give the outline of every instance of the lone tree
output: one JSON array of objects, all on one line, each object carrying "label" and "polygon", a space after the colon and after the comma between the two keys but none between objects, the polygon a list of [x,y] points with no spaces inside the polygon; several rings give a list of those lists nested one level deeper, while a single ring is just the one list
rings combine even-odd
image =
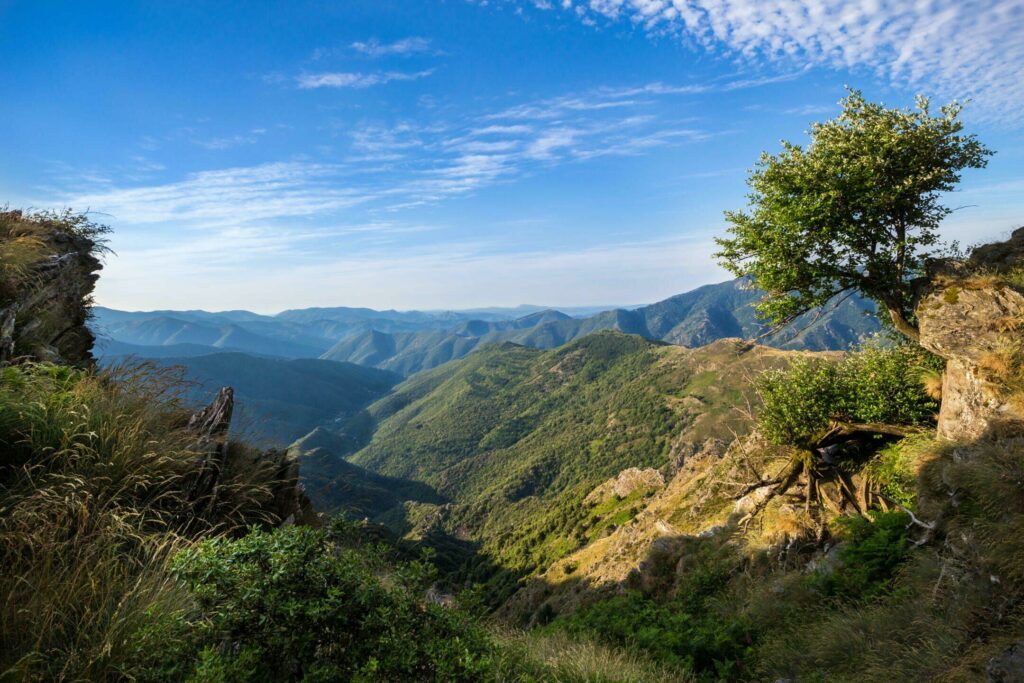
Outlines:
[{"label": "lone tree", "polygon": [[716,239],[721,249],[716,255],[722,264],[737,276],[749,276],[766,294],[758,306],[759,313],[774,326],[784,324],[840,295],[858,290],[887,311],[896,330],[917,341],[919,335],[913,317],[927,260],[944,252],[937,231],[940,221],[953,210],[940,203],[940,194],[954,189],[964,168],[983,168],[992,152],[971,135],[962,134],[961,105],[954,101],[932,115],[928,98],[918,97],[915,109],[891,109],[865,100],[860,92],[852,89],[842,103],[842,113],[835,119],[812,125],[807,148],[785,141],[779,155],[764,153],[749,177],[749,211],[726,212],[730,237]]}]

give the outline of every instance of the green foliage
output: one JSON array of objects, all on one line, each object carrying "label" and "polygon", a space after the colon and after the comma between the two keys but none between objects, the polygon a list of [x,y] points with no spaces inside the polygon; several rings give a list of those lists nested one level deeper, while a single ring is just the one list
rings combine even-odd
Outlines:
[{"label": "green foliage", "polygon": [[172,376],[146,368],[98,374],[45,364],[27,364],[0,368],[0,567],[0,592],[6,597],[0,604],[0,669],[15,678],[88,680],[112,678],[122,655],[125,635],[135,629],[154,605],[175,602],[176,596],[164,569],[167,558],[191,539],[203,533],[225,532],[263,518],[260,506],[270,497],[264,481],[223,479],[221,501],[206,513],[195,510],[186,492],[195,457],[194,436],[184,430],[188,415],[175,399],[181,389]]},{"label": "green foliage", "polygon": [[794,360],[788,368],[767,372],[757,379],[757,388],[763,404],[759,417],[759,426],[767,438],[778,444],[803,444],[813,441],[828,425],[834,411],[839,373],[837,364],[830,361],[802,357]]},{"label": "green foliage", "polygon": [[721,263],[737,276],[748,276],[766,293],[757,310],[772,323],[782,324],[815,307],[824,306],[838,294],[857,289],[887,310],[899,331],[914,337],[911,320],[916,293],[914,279],[922,275],[926,261],[941,252],[937,226],[951,210],[940,203],[941,195],[954,189],[964,168],[983,168],[991,152],[972,135],[962,135],[961,106],[955,102],[940,108],[938,115],[933,115],[928,98],[918,98],[917,110],[891,109],[865,100],[855,89],[842,101],[843,111],[836,119],[812,125],[807,148],[785,141],[779,155],[764,153],[748,180],[750,211],[726,212],[730,237],[719,239]]},{"label": "green foliage", "polygon": [[837,361],[804,357],[795,359],[787,368],[765,372],[755,383],[764,404],[759,415],[759,424],[764,434],[775,443],[809,447],[826,432],[834,421],[856,423],[882,423],[902,425],[921,425],[931,421],[939,405],[924,392],[920,379],[923,370],[941,368],[941,360],[912,344],[903,344],[891,347],[870,345]]},{"label": "green foliage", "polygon": [[868,465],[867,471],[873,481],[879,485],[883,493],[895,502],[911,510],[915,509],[917,498],[917,464],[922,452],[933,446],[933,438],[930,434],[908,438],[886,446],[880,450]]},{"label": "green foliage", "polygon": [[211,539],[183,551],[175,558],[172,569],[196,603],[185,619],[175,614],[166,624],[165,641],[171,645],[160,656],[151,650],[157,639],[143,632],[136,647],[143,665],[135,673],[140,679],[163,678],[180,667],[182,630],[191,642],[194,680],[476,680],[494,666],[495,649],[486,632],[460,611],[423,602],[422,596],[433,578],[433,569],[423,561],[394,566],[385,564],[380,554],[368,549],[334,547],[325,532],[307,528],[292,527],[266,532],[255,529],[239,540]]},{"label": "green foliage", "polygon": [[596,602],[567,617],[556,619],[548,629],[593,637],[610,644],[639,649],[660,661],[689,670],[702,679],[730,679],[738,674],[741,662],[749,652],[752,635],[749,625],[742,619],[725,617],[712,608],[711,600],[725,588],[729,578],[729,573],[711,565],[701,567],[689,573],[677,590],[679,597],[669,600],[655,598],[633,591]]},{"label": "green foliage", "polygon": [[908,537],[909,516],[902,512],[880,512],[874,511],[870,520],[860,517],[844,517],[837,520],[842,543],[838,551],[839,565],[828,572],[820,572],[812,576],[812,583],[824,594],[848,600],[867,600],[887,591],[893,584],[895,570],[906,560],[912,545]]}]

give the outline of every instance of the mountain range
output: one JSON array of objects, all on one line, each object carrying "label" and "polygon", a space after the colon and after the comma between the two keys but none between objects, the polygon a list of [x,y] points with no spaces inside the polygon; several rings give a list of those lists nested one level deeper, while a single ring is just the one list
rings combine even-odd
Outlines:
[{"label": "mountain range", "polygon": [[494,595],[507,596],[521,575],[540,570],[634,516],[635,497],[605,506],[595,515],[583,499],[600,484],[629,467],[656,468],[668,476],[708,440],[725,440],[750,429],[750,416],[739,410],[752,396],[750,377],[786,363],[790,353],[727,339],[694,350],[604,330],[548,351],[507,343],[489,345],[467,357],[409,377],[348,424],[334,429],[317,429],[291,448],[301,459],[300,474],[318,510],[366,516],[409,538],[440,531],[458,541],[479,543],[486,565],[464,567],[468,579],[490,583]]},{"label": "mountain range", "polygon": [[316,358],[348,362],[389,370],[406,376],[463,357],[485,344],[507,342],[538,348],[553,348],[597,331],[615,330],[693,348],[726,337],[758,338],[765,345],[787,349],[829,350],[844,349],[879,329],[872,302],[852,296],[829,308],[804,315],[785,327],[771,331],[758,320],[753,306],[762,294],[739,279],[705,286],[647,306],[596,311],[592,309],[567,309],[563,311],[525,306],[512,309],[480,309],[468,311],[403,312],[341,307],[288,310],[272,316],[242,311],[219,312],[183,311],[124,312],[97,306],[92,326],[100,340],[96,350],[99,356],[135,355],[142,358],[183,357],[227,351],[288,358]]},{"label": "mountain range", "polygon": [[[159,367],[179,367],[188,383],[183,399],[196,407],[206,405],[221,387],[232,386],[235,393],[235,415],[231,425],[234,436],[269,445],[285,445],[321,425],[337,428],[348,423],[368,406],[388,393],[402,378],[391,372],[348,363],[317,359],[287,359],[256,356],[238,351],[197,355],[165,356],[147,359]],[[135,362],[129,356],[106,355],[100,361],[107,366]],[[181,352],[183,344],[167,346]]]}]

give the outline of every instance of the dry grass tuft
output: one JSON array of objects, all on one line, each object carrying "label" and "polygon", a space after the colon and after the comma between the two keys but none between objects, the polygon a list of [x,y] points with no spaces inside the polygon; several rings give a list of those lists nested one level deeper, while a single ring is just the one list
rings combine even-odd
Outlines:
[{"label": "dry grass tuft", "polygon": [[940,401],[942,397],[943,385],[943,376],[941,372],[934,370],[928,369],[922,371],[920,375],[920,382],[927,396],[935,401]]},{"label": "dry grass tuft", "polygon": [[265,483],[249,480],[226,481],[220,506],[212,512],[197,515],[185,491],[197,455],[193,450],[194,437],[185,430],[188,414],[177,399],[181,389],[174,375],[147,365],[98,374],[38,363],[0,368],[0,450],[6,455],[0,467],[0,595],[5,596],[0,606],[0,671],[15,679],[87,680],[114,678],[128,636],[140,625],[148,610],[180,600],[165,570],[167,561],[176,551],[201,535],[228,533],[260,518],[259,506],[270,496]]},{"label": "dry grass tuft", "polygon": [[979,367],[997,382],[1007,377],[1013,371],[1013,360],[1008,352],[1004,351],[990,351],[981,355],[978,362]]}]

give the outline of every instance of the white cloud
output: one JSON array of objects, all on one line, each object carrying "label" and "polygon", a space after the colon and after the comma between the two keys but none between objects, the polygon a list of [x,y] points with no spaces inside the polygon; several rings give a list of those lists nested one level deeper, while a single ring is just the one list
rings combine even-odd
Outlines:
[{"label": "white cloud", "polygon": [[178,182],[138,187],[116,188],[71,194],[63,197],[60,203],[80,209],[91,209],[112,216],[119,224],[145,224],[171,222],[209,226],[235,225],[287,217],[309,216],[353,206],[368,200],[368,195],[337,184],[338,168],[328,165],[293,162],[282,162],[249,167],[233,168],[195,173]]},{"label": "white cloud", "polygon": [[408,81],[421,79],[429,76],[433,73],[432,69],[415,72],[400,72],[394,71],[367,73],[345,72],[327,72],[302,74],[296,77],[296,83],[300,89],[333,88],[365,88],[388,83],[394,81]]},{"label": "white cloud", "polygon": [[406,55],[431,51],[431,40],[421,37],[410,37],[390,43],[382,43],[374,38],[364,42],[354,42],[351,46],[354,50],[373,57],[377,57],[389,55]]},{"label": "white cloud", "polygon": [[629,21],[657,34],[674,33],[711,51],[721,51],[752,60],[768,59],[782,64],[817,65],[843,69],[867,68],[894,83],[927,90],[945,98],[973,98],[983,118],[1018,122],[1024,114],[1024,80],[1020,76],[1024,58],[1024,2],[1017,0],[729,0],[583,0],[573,5],[565,1],[562,5],[584,19],[599,17],[612,21]]},{"label": "white cloud", "polygon": [[205,139],[195,139],[191,142],[201,147],[211,150],[217,151],[224,150],[239,146],[253,144],[257,143],[266,132],[266,130],[261,128],[254,128],[247,134],[243,134]]}]

